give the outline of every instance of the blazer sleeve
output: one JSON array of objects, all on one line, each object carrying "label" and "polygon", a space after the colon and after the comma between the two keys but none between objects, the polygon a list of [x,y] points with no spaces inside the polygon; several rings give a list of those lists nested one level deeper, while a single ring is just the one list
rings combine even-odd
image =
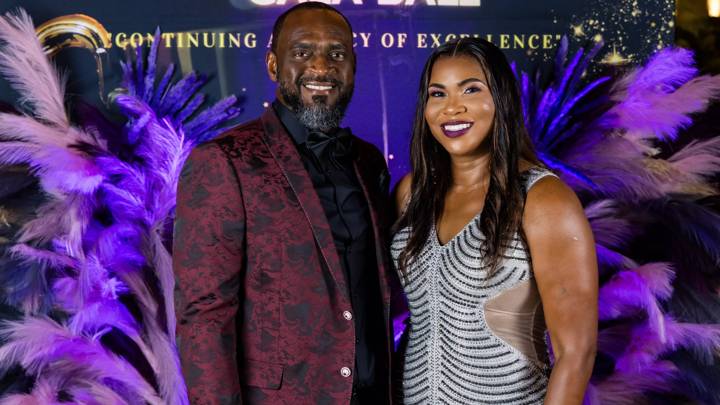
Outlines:
[{"label": "blazer sleeve", "polygon": [[173,267],[176,279],[175,296],[175,308],[177,319],[177,340],[182,368],[191,404],[241,404],[239,373],[237,362],[237,332],[240,285],[243,272],[245,221],[239,181],[227,156],[215,143],[209,143],[196,148],[185,163],[179,181],[173,243]]}]

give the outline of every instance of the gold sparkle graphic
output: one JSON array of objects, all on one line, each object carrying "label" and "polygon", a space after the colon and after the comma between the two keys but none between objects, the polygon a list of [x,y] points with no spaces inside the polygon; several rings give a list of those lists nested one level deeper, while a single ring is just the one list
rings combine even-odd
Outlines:
[{"label": "gold sparkle graphic", "polygon": [[583,23],[576,25],[571,25],[571,28],[575,37],[584,37],[585,35],[585,33],[583,27]]},{"label": "gold sparkle graphic", "polygon": [[[561,16],[553,9],[549,10],[548,20],[560,25],[570,41],[571,48],[580,48],[588,46],[588,42],[603,42],[605,46],[601,52],[602,58],[588,67],[590,74],[601,73],[606,65],[620,65],[632,63],[640,63],[661,49],[671,44],[674,28],[675,0],[587,0],[582,8],[576,13]],[[532,60],[548,61],[553,59],[551,52],[527,52],[528,57]]]},{"label": "gold sparkle graphic", "polygon": [[[592,64],[589,68],[589,73],[597,73],[603,71],[603,66],[612,65],[619,65],[640,62],[672,42],[672,34],[674,30],[674,20],[675,0],[589,0],[583,10],[577,14],[573,14],[567,22],[568,36],[577,47],[587,46],[587,41],[604,42],[606,47],[602,52],[603,57],[600,63]],[[642,38],[637,34],[642,33]]]},{"label": "gold sparkle graphic", "polygon": [[603,58],[600,63],[608,65],[618,65],[626,63],[631,61],[631,54],[626,57],[617,51],[616,46],[617,45],[613,45],[613,50],[609,53]]}]

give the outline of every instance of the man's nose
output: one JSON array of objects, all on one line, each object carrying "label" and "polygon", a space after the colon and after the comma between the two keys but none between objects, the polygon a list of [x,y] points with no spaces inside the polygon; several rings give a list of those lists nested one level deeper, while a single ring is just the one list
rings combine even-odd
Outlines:
[{"label": "man's nose", "polygon": [[328,59],[325,55],[321,55],[315,54],[310,62],[310,69],[314,72],[318,74],[322,74],[327,73],[331,69],[331,65],[328,60]]}]

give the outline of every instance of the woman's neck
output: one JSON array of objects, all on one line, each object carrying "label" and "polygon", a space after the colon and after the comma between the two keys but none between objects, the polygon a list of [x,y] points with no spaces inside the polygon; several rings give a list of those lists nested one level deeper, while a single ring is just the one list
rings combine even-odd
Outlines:
[{"label": "woman's neck", "polygon": [[451,156],[451,167],[452,181],[451,188],[460,192],[473,190],[488,184],[490,176],[490,153],[485,153],[480,155],[468,156]]}]

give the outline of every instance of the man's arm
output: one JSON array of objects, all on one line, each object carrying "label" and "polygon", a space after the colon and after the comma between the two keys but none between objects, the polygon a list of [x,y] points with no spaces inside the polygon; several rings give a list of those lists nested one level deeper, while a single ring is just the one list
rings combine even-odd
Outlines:
[{"label": "man's arm", "polygon": [[173,248],[173,264],[176,280],[175,309],[177,317],[177,340],[184,375],[191,404],[241,404],[236,345],[237,341],[236,328],[242,271],[245,222],[239,183],[228,159],[216,144],[206,144],[195,149],[187,160],[179,180]]}]

